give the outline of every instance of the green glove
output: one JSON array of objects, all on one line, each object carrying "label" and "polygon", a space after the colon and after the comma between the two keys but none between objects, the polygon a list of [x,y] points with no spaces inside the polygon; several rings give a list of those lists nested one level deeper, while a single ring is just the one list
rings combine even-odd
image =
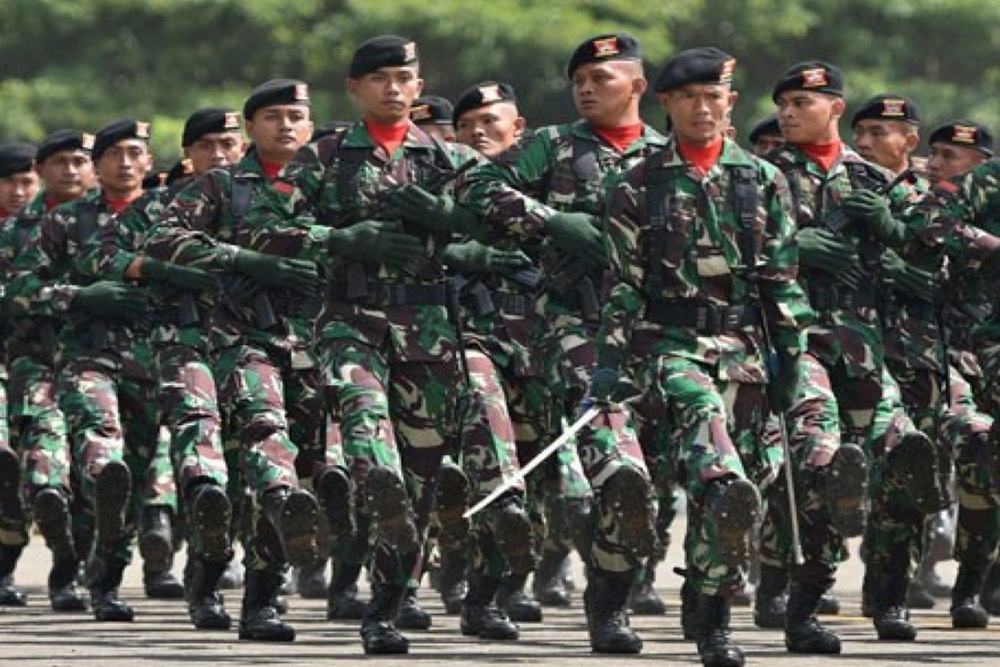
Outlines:
[{"label": "green glove", "polygon": [[585,404],[589,399],[595,401],[608,401],[619,384],[619,373],[616,369],[609,367],[599,367],[594,370],[589,379],[587,390],[584,400]]},{"label": "green glove", "polygon": [[435,195],[412,183],[404,186],[390,195],[389,202],[392,212],[403,220],[417,224],[429,230],[438,232],[451,231],[465,235],[476,235],[477,230],[483,227],[476,216],[469,210],[457,205],[450,195]]},{"label": "green glove", "polygon": [[310,293],[315,293],[319,291],[321,281],[316,264],[310,261],[292,259],[240,248],[236,256],[235,265],[236,270],[253,279],[263,286],[283,288]]},{"label": "green glove", "polygon": [[937,280],[934,272],[922,269],[904,261],[898,254],[891,250],[887,250],[880,256],[880,261],[885,277],[892,281],[893,285],[903,294],[926,301],[934,301],[937,291]]},{"label": "green glove", "polygon": [[849,274],[860,267],[860,261],[856,249],[852,243],[829,230],[816,227],[808,227],[800,230],[797,235],[799,250],[800,264],[838,277]]},{"label": "green glove", "polygon": [[127,320],[145,314],[150,306],[149,295],[145,290],[136,286],[118,282],[104,280],[78,288],[71,303],[71,307],[102,317]]},{"label": "green glove", "polygon": [[160,261],[145,256],[142,262],[140,271],[142,278],[165,282],[185,290],[200,292],[213,292],[218,289],[217,279],[213,274],[196,268]]},{"label": "green glove", "polygon": [[405,262],[424,255],[424,246],[418,237],[402,232],[402,225],[398,222],[370,220],[362,220],[350,226],[333,230],[329,238],[328,247],[331,254],[349,259],[371,262],[391,261]]},{"label": "green glove", "polygon": [[841,204],[844,212],[874,234],[877,238],[890,247],[897,248],[901,247],[905,241],[905,225],[892,217],[888,197],[870,190],[857,190],[850,193],[843,199]]},{"label": "green glove", "polygon": [[773,412],[778,413],[787,412],[794,404],[797,398],[802,379],[802,372],[799,353],[793,354],[785,349],[774,354],[774,367],[770,369],[770,375],[767,387],[768,397]]},{"label": "green glove", "polygon": [[515,272],[520,269],[532,265],[531,259],[521,250],[504,250],[485,245],[476,241],[470,241],[465,243],[451,244],[444,251],[443,260],[452,268],[456,270],[469,273],[480,272],[504,274]]},{"label": "green glove", "polygon": [[607,263],[607,256],[602,235],[596,219],[589,214],[576,212],[559,212],[552,215],[545,223],[544,230],[557,246],[592,267],[603,266]]}]

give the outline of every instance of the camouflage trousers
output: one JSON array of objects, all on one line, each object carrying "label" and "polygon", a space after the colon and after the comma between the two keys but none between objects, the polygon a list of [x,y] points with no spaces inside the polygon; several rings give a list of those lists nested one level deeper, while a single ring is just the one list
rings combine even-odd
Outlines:
[{"label": "camouflage trousers", "polygon": [[21,467],[18,456],[9,437],[7,377],[1,377],[0,382],[0,449],[5,451],[4,461],[10,464],[10,469],[2,471],[2,478],[10,481],[11,485],[4,484],[0,491],[0,544],[7,546],[22,546],[28,543],[28,521],[22,502],[17,480],[21,478]]},{"label": "camouflage trousers", "polygon": [[[80,492],[93,512],[96,479],[109,461],[124,461],[132,474],[132,485],[126,517],[126,527],[123,538],[111,552],[101,555],[127,563],[131,560],[132,541],[140,508],[145,505],[164,505],[176,507],[176,486],[160,433],[160,422],[155,383],[125,376],[121,371],[121,359],[114,352],[103,352],[78,357],[64,364],[59,373],[60,406],[65,414],[72,450],[73,460],[80,482]],[[152,475],[151,470],[163,470],[163,474]]]},{"label": "camouflage trousers", "polygon": [[[328,450],[325,430],[326,418],[316,368],[293,368],[293,355],[249,342],[220,350],[215,367],[219,398],[227,430],[239,444],[238,475],[229,469],[234,506],[241,508],[244,563],[247,568],[282,573],[286,568],[286,563],[272,555],[257,532],[260,502],[267,491],[280,488],[299,488],[299,477],[309,476],[326,465],[339,465],[343,462],[336,450]],[[243,502],[243,490],[248,486],[253,497],[250,505]]]}]

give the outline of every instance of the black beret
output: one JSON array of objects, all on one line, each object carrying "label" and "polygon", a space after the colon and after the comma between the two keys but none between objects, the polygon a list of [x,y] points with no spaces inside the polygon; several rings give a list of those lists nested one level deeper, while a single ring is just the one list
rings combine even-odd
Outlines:
[{"label": "black beret", "polygon": [[876,96],[867,101],[857,110],[852,119],[851,125],[852,129],[860,120],[890,120],[903,121],[915,125],[919,125],[920,121],[919,111],[915,103],[909,98],[892,93],[884,93]]},{"label": "black beret", "polygon": [[410,120],[418,125],[447,124],[452,124],[453,106],[449,100],[440,96],[429,95],[422,96],[415,100],[410,109]]},{"label": "black beret", "polygon": [[516,103],[517,99],[514,88],[510,84],[492,81],[484,81],[463,91],[456,102],[453,114],[453,122],[457,122],[464,113],[496,103]]},{"label": "black beret", "polygon": [[89,152],[93,149],[95,141],[94,135],[77,130],[64,129],[54,132],[45,138],[38,147],[36,162],[42,162],[49,157],[61,151],[80,151]]},{"label": "black beret", "polygon": [[416,42],[396,35],[381,35],[368,40],[359,46],[352,57],[349,69],[349,78],[357,78],[383,67],[398,67],[408,65],[419,60]]},{"label": "black beret", "polygon": [[840,69],[833,65],[822,61],[805,61],[792,66],[785,72],[776,84],[772,93],[772,99],[776,102],[782,93],[791,90],[802,90],[827,94],[842,97],[845,84],[844,76]]},{"label": "black beret", "polygon": [[34,145],[26,143],[8,143],[0,145],[0,178],[27,171],[32,169],[37,151]]},{"label": "black beret", "polygon": [[147,142],[150,136],[150,123],[130,118],[125,118],[109,122],[98,130],[96,134],[92,154],[94,160],[99,159],[105,151],[117,142],[128,139],[137,139]]},{"label": "black beret", "polygon": [[749,140],[750,144],[756,144],[759,139],[764,136],[782,136],[776,115],[772,114],[759,122],[753,127],[749,134]]},{"label": "black beret", "polygon": [[661,70],[655,82],[654,92],[666,92],[692,83],[711,84],[723,84],[731,82],[737,61],[733,56],[713,47],[699,47],[683,51],[668,61]]},{"label": "black beret", "polygon": [[197,110],[185,121],[182,137],[182,147],[188,147],[206,134],[222,133],[239,130],[241,126],[239,114],[233,109],[222,107],[210,107]]},{"label": "black beret", "polygon": [[354,125],[354,121],[335,120],[315,128],[309,142],[314,142],[324,137],[336,134],[346,130]]},{"label": "black beret", "polygon": [[932,131],[928,140],[928,144],[945,143],[975,149],[979,151],[988,157],[992,157],[994,153],[994,142],[992,134],[987,126],[977,122],[968,120],[955,120],[941,126]]},{"label": "black beret", "polygon": [[244,103],[243,116],[244,120],[252,120],[254,113],[260,109],[270,106],[285,105],[310,106],[310,102],[308,85],[302,81],[289,79],[277,79],[265,82],[254,88]]},{"label": "black beret", "polygon": [[567,75],[571,79],[575,71],[584,64],[614,60],[641,60],[642,56],[639,44],[635,38],[625,33],[599,35],[588,39],[579,45],[572,55],[567,66]]},{"label": "black beret", "polygon": [[188,158],[183,158],[175,163],[166,174],[165,179],[165,185],[169,186],[174,185],[179,179],[189,178],[194,176],[194,166],[192,160]]}]

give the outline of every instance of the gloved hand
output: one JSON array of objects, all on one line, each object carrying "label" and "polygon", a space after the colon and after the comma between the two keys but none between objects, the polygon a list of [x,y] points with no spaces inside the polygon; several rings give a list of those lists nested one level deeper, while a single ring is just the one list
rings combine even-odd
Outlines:
[{"label": "gloved hand", "polygon": [[609,367],[599,367],[594,370],[589,379],[585,401],[589,399],[593,401],[608,401],[619,384],[619,373],[616,369]]},{"label": "gloved hand", "polygon": [[166,282],[185,290],[201,292],[214,292],[219,286],[215,275],[197,268],[157,260],[146,256],[142,261],[140,270],[142,278]]},{"label": "gloved hand", "polygon": [[419,225],[431,231],[451,231],[466,235],[476,235],[477,230],[481,232],[483,228],[475,214],[461,206],[457,205],[450,195],[434,195],[416,184],[410,183],[395,191],[389,197],[390,211],[402,219]]},{"label": "gloved hand", "polygon": [[860,260],[855,247],[852,243],[829,230],[815,227],[808,227],[800,230],[797,235],[800,263],[804,266],[819,270],[838,277],[860,268]]},{"label": "gloved hand", "polygon": [[890,279],[899,291],[909,296],[926,301],[933,301],[936,295],[937,287],[937,280],[934,272],[922,269],[903,260],[898,254],[891,250],[887,250],[880,256],[880,262],[885,276]]},{"label": "gloved hand", "polygon": [[143,289],[134,285],[104,280],[78,288],[71,303],[72,308],[83,310],[98,316],[119,319],[129,319],[145,314],[150,306],[149,294]]},{"label": "gloved hand", "polygon": [[362,220],[348,227],[333,230],[329,238],[328,247],[331,254],[355,260],[372,262],[389,261],[405,262],[424,255],[424,247],[419,238],[401,231],[402,225],[397,222],[370,220]]},{"label": "gloved hand", "polygon": [[893,218],[887,197],[870,190],[855,190],[847,195],[842,201],[841,205],[846,214],[872,232],[877,238],[891,247],[900,247],[904,239],[905,225]]},{"label": "gloved hand", "polygon": [[253,279],[263,286],[283,288],[304,292],[315,293],[319,291],[321,279],[316,264],[310,261],[292,259],[240,248],[236,256],[235,263],[236,270]]},{"label": "gloved hand", "polygon": [[772,411],[776,413],[785,412],[793,406],[797,397],[802,379],[802,372],[799,353],[794,354],[786,350],[780,350],[774,354],[772,366],[769,370],[769,382],[767,386],[767,392]]},{"label": "gloved hand", "polygon": [[552,215],[545,223],[544,230],[557,246],[592,267],[603,266],[607,263],[607,256],[602,235],[595,218],[589,214],[576,212],[559,212]]},{"label": "gloved hand", "polygon": [[531,259],[521,250],[505,250],[485,245],[476,241],[450,244],[445,250],[443,259],[453,269],[469,273],[476,272],[497,273],[502,274],[511,273],[532,264]]}]

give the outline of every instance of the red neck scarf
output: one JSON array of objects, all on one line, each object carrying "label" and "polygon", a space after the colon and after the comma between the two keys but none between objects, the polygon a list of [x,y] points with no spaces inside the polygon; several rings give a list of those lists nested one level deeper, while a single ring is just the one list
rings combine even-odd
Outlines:
[{"label": "red neck scarf", "polygon": [[643,122],[638,122],[637,124],[613,127],[601,127],[593,126],[594,132],[617,150],[620,154],[623,152],[643,134]]},{"label": "red neck scarf", "polygon": [[721,155],[723,148],[723,138],[719,137],[708,145],[696,145],[683,142],[679,142],[679,151],[686,160],[699,170],[702,175],[707,174],[710,169],[715,165]]},{"label": "red neck scarf", "polygon": [[61,204],[50,197],[50,196],[46,195],[43,199],[43,203],[46,211],[49,211]]},{"label": "red neck scarf", "polygon": [[369,134],[375,143],[383,148],[390,157],[403,142],[409,129],[410,124],[409,120],[405,120],[397,124],[389,125],[377,123],[366,118],[364,122]]},{"label": "red neck scarf", "polygon": [[261,168],[266,179],[273,180],[277,177],[284,165],[285,164],[267,161],[260,159]]},{"label": "red neck scarf", "polygon": [[839,140],[825,144],[807,144],[799,145],[799,148],[811,159],[826,172],[828,172],[842,152],[843,143]]},{"label": "red neck scarf", "polygon": [[130,197],[121,199],[112,199],[108,197],[106,193],[103,194],[103,198],[108,207],[116,214],[120,214],[125,208],[142,194],[141,191]]}]

